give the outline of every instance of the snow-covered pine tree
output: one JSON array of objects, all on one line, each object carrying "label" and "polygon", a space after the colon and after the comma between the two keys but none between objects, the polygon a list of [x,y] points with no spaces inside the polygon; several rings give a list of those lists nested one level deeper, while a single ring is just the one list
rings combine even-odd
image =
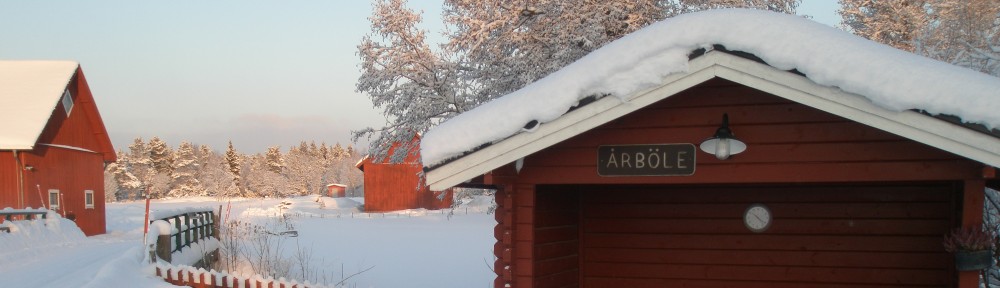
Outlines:
[{"label": "snow-covered pine tree", "polygon": [[[229,141],[224,160],[228,171],[231,176],[231,180],[233,184],[236,195],[241,196],[246,196],[243,187],[241,177],[241,156],[235,149],[231,141]],[[229,196],[236,196],[234,195],[226,195]]]},{"label": "snow-covered pine tree", "polygon": [[[134,175],[126,169],[128,160],[124,158],[117,162],[108,164],[106,168],[106,173],[110,175],[115,184],[116,191],[105,191],[109,194],[114,193],[114,199],[119,201],[139,198],[141,189],[143,188],[143,183]],[[124,150],[119,153],[124,155]]]},{"label": "snow-covered pine tree", "polygon": [[288,193],[293,193],[297,195],[307,195],[311,193],[318,193],[321,185],[322,175],[322,162],[310,152],[310,148],[304,142],[298,147],[292,147],[284,157],[284,165],[283,174],[288,179],[287,187],[293,191],[285,191]]},{"label": "snow-covered pine tree", "polygon": [[324,142],[322,142],[320,146],[319,151],[320,156],[324,159],[329,159],[329,149],[327,145],[324,140]]},{"label": "snow-covered pine tree", "polygon": [[309,150],[310,156],[315,157],[321,157],[320,150],[319,150],[317,145],[316,145],[315,141],[310,141],[309,146]]},{"label": "snow-covered pine tree", "polygon": [[235,187],[226,162],[223,155],[217,153],[212,149],[206,145],[199,145],[197,156],[200,162],[200,168],[195,174],[196,178],[204,189],[203,195],[210,196],[222,197],[235,195]]},{"label": "snow-covered pine tree", "polygon": [[164,141],[157,137],[153,137],[149,142],[148,147],[150,163],[158,175],[159,174],[163,174],[168,175],[172,173],[174,158],[172,150]]},{"label": "snow-covered pine tree", "polygon": [[268,150],[264,159],[267,170],[276,174],[281,174],[284,167],[284,161],[280,151],[280,146],[273,146],[268,148]]},{"label": "snow-covered pine tree", "polygon": [[272,166],[271,164],[281,164],[269,161],[268,159],[272,153],[277,152],[277,156],[280,161],[281,157],[277,146],[269,148],[267,154],[255,154],[244,158],[241,164],[242,170],[241,170],[243,185],[247,197],[277,197],[287,195],[287,179],[280,173],[275,173],[272,169],[276,167],[280,168],[282,166]]},{"label": "snow-covered pine tree", "polygon": [[138,179],[140,187],[135,193],[129,197],[132,199],[137,199],[144,198],[144,194],[153,177],[155,176],[156,172],[151,163],[149,148],[141,137],[137,137],[129,147],[129,154],[123,154],[124,164],[124,168]]},{"label": "snow-covered pine tree", "polygon": [[339,142],[333,146],[332,151],[333,158],[338,160],[347,157],[347,153],[346,152]]},{"label": "snow-covered pine tree", "polygon": [[196,176],[201,166],[194,147],[190,142],[184,141],[178,146],[171,175],[171,188],[167,195],[173,197],[196,196],[205,196],[205,190]]},{"label": "snow-covered pine tree", "polygon": [[[109,172],[111,165],[116,163],[112,163],[105,167],[104,180],[105,202],[115,202],[127,199],[128,195],[123,190],[119,188],[118,182],[113,174]],[[119,151],[120,153],[124,151]]]}]

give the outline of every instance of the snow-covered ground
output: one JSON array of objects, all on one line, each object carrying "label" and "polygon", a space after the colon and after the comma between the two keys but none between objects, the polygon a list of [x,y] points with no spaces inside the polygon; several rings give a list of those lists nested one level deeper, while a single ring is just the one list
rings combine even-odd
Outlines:
[{"label": "snow-covered ground", "polygon": [[[327,274],[319,278],[337,281],[358,272],[363,272],[346,280],[350,287],[489,287],[494,277],[491,271],[494,217],[484,212],[490,207],[487,198],[477,199],[454,210],[430,211],[420,209],[388,213],[361,213],[359,207],[364,199],[319,197],[314,195],[287,199],[243,199],[220,202],[213,198],[189,198],[153,201],[152,211],[165,211],[195,207],[223,208],[224,220],[264,224],[281,214],[291,215],[298,237],[284,237],[283,242],[308,250],[313,268]],[[49,220],[49,225],[17,223],[20,233],[0,233],[0,287],[173,287],[154,277],[143,259],[142,238],[143,202],[128,203],[110,203],[107,207],[108,234],[85,238],[69,220]],[[291,254],[296,250],[288,246],[282,253]]]}]

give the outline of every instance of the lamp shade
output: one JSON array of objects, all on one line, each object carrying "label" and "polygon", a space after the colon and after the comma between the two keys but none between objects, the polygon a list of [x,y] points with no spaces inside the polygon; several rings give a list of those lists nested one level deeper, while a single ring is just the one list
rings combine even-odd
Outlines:
[{"label": "lamp shade", "polygon": [[718,159],[723,160],[727,159],[732,155],[738,154],[744,152],[748,146],[745,143],[735,138],[728,126],[728,115],[724,113],[722,124],[713,136],[703,141],[698,147],[703,151],[715,155]]}]

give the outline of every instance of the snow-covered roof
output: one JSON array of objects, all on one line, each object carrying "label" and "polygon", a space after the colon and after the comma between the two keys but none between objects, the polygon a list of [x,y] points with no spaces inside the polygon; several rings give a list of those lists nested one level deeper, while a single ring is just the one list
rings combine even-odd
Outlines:
[{"label": "snow-covered roof", "polygon": [[37,140],[57,105],[63,93],[78,67],[79,63],[72,61],[5,61],[0,61],[0,122],[3,127],[0,131],[0,150],[24,149],[28,150],[33,148]]},{"label": "snow-covered roof", "polygon": [[[781,80],[806,88],[806,93],[821,94],[826,98],[806,104],[839,115],[858,114],[848,118],[927,143],[962,142],[985,134],[968,134],[946,126],[929,129],[900,125],[920,121],[923,126],[927,121],[944,122],[907,111],[911,109],[960,117],[965,122],[981,124],[991,129],[1000,125],[1000,78],[995,77],[895,49],[801,17],[764,11],[737,9],[724,9],[686,14],[659,22],[611,43],[558,71],[534,83],[445,122],[426,133],[421,144],[421,153],[424,166],[433,167],[459,157],[485,144],[498,143],[523,131],[526,123],[538,120],[542,129],[583,109],[566,112],[582,99],[595,95],[612,95],[607,105],[632,104],[648,90],[691,75],[694,63],[700,61],[698,69],[721,65],[745,75],[789,78]],[[763,60],[767,65],[737,57],[717,56],[724,53],[715,53],[690,60],[690,53],[701,48],[712,50],[714,45],[723,45],[727,50],[747,52]],[[996,148],[982,147],[988,151],[974,151],[964,155],[987,155],[991,162],[1000,155]],[[788,77],[792,68],[805,75],[804,84]],[[531,141],[552,142],[557,138],[538,136]],[[754,87],[773,94],[781,94],[778,88]],[[520,148],[512,146],[505,151],[490,151],[490,157]],[[709,71],[706,75],[717,77],[730,72]],[[579,122],[595,113],[581,116],[570,122]],[[795,100],[801,103],[816,100],[807,97]],[[539,127],[533,127],[527,134],[538,134]],[[433,173],[428,173],[428,184],[432,182]]]}]

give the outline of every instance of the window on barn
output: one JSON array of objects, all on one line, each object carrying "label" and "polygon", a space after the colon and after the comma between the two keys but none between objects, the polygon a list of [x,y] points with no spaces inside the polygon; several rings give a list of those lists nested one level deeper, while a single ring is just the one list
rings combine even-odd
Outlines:
[{"label": "window on barn", "polygon": [[85,209],[94,209],[94,191],[92,190],[85,190]]},{"label": "window on barn", "polygon": [[67,116],[68,117],[72,109],[74,104],[71,93],[67,90],[69,89],[65,90],[61,100],[61,102],[66,112]]},{"label": "window on barn", "polygon": [[59,200],[59,190],[57,189],[49,189],[49,209],[52,210],[58,210],[60,205]]}]

